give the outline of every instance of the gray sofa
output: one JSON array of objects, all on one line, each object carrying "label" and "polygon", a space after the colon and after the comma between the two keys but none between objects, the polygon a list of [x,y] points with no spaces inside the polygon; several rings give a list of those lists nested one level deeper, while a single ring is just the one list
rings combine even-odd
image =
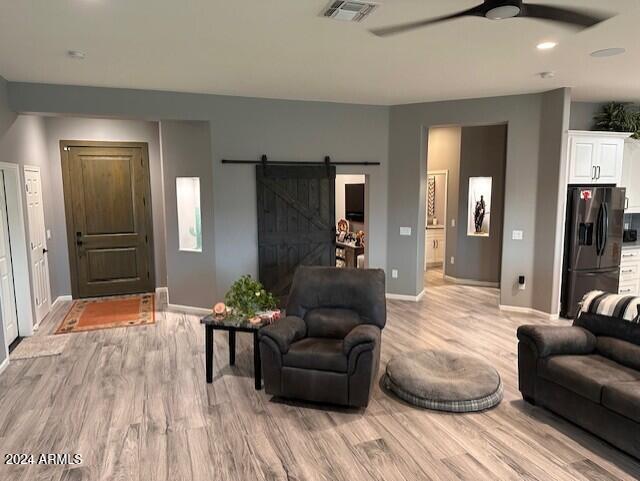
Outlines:
[{"label": "gray sofa", "polygon": [[309,401],[359,407],[367,406],[372,388],[377,376],[380,354],[381,332],[386,322],[385,281],[384,271],[377,269],[344,269],[301,266],[296,271],[290,293],[285,317],[259,331],[260,350],[262,361],[265,391],[272,395]]},{"label": "gray sofa", "polygon": [[544,407],[564,417],[631,455],[640,458],[640,323],[587,312],[582,312],[572,326],[560,327],[526,325],[519,328],[517,334],[519,341],[518,350],[519,388],[525,400]]}]

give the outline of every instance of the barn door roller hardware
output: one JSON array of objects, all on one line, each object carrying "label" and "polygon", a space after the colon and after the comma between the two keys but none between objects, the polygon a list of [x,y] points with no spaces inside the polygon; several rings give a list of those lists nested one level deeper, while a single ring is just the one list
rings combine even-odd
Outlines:
[{"label": "barn door roller hardware", "polygon": [[249,164],[266,166],[267,165],[296,165],[307,166],[311,165],[320,166],[324,165],[347,166],[352,166],[356,165],[363,166],[379,166],[381,162],[371,162],[367,161],[359,162],[333,162],[329,156],[325,156],[323,161],[287,161],[269,160],[266,154],[263,154],[260,159],[254,160],[223,159],[220,161],[224,164]]}]

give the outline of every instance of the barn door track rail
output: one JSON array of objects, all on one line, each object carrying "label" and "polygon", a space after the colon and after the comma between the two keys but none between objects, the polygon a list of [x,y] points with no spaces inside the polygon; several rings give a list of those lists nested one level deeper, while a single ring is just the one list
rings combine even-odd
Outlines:
[{"label": "barn door track rail", "polygon": [[329,165],[344,166],[352,166],[356,165],[361,166],[377,166],[381,165],[380,162],[371,162],[367,161],[357,162],[335,162],[331,160],[330,156],[325,156],[323,161],[285,161],[269,160],[266,154],[263,154],[260,159],[254,160],[245,160],[223,159],[220,161],[224,164],[239,164],[270,165],[315,166]]}]

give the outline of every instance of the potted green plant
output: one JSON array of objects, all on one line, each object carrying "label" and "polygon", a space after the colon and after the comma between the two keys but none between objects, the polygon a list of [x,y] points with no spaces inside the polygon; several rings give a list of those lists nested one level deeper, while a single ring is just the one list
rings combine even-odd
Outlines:
[{"label": "potted green plant", "polygon": [[616,102],[610,102],[602,107],[602,109],[594,118],[594,129],[598,131],[625,132],[629,132],[633,133],[632,138],[636,139],[640,139],[640,111],[627,104]]},{"label": "potted green plant", "polygon": [[274,310],[277,306],[275,298],[271,293],[267,292],[261,283],[253,278],[248,274],[235,281],[225,296],[225,303],[235,314],[249,318],[254,318],[259,311]]}]

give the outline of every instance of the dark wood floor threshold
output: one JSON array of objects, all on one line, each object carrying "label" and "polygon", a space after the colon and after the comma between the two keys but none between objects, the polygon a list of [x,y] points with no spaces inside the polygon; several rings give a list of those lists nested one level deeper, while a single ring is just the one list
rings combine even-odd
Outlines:
[{"label": "dark wood floor threshold", "polygon": [[18,337],[8,346],[9,354],[11,354],[16,347],[23,341],[24,337]]}]

